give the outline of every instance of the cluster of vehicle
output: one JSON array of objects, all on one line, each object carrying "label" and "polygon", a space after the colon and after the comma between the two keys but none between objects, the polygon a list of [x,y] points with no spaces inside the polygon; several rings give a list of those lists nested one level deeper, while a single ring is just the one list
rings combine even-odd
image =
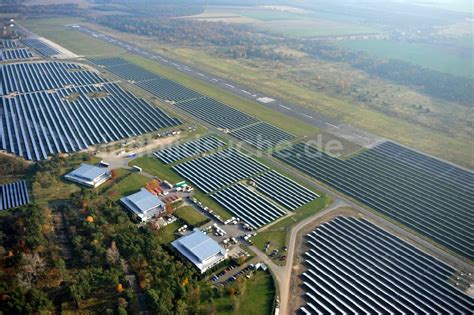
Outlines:
[{"label": "cluster of vehicle", "polygon": [[201,209],[208,213],[212,216],[218,221],[224,224],[224,222],[219,215],[214,213],[214,211],[210,209],[206,206],[205,206],[199,201],[195,198],[191,198],[191,201]]},{"label": "cluster of vehicle", "polygon": [[239,271],[239,272],[234,275],[230,277],[225,281],[220,284],[222,285],[226,285],[226,284],[234,282],[238,278],[242,276],[244,276],[249,279],[252,275],[251,271],[255,270],[255,266],[253,264],[249,264],[247,267]]},{"label": "cluster of vehicle", "polygon": [[211,282],[217,282],[219,278],[221,278],[223,276],[228,272],[235,269],[236,267],[236,265],[233,265],[233,264],[228,267],[224,269],[224,270],[217,274],[212,276],[210,279]]}]

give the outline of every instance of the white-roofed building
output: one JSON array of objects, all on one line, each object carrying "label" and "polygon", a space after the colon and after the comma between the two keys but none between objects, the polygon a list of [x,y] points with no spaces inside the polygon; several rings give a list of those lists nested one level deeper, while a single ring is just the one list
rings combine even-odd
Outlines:
[{"label": "white-roofed building", "polygon": [[190,261],[200,270],[201,274],[205,272],[209,269],[215,266],[227,258],[227,251],[223,248],[214,240],[198,229],[194,229],[191,233],[180,238],[172,242],[172,246],[182,255]]},{"label": "white-roofed building", "polygon": [[139,192],[126,197],[120,199],[121,203],[139,219],[143,222],[161,214],[165,210],[165,205],[162,200],[155,195],[151,193],[145,188],[141,188]]},{"label": "white-roofed building", "polygon": [[111,177],[110,172],[107,167],[101,167],[83,163],[79,168],[65,175],[66,180],[67,179],[89,187],[97,187],[103,183]]}]

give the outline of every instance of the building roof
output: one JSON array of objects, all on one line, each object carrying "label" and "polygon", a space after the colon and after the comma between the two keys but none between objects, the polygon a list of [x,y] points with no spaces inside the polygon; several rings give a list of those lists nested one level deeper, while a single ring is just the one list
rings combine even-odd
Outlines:
[{"label": "building roof", "polygon": [[216,241],[211,238],[200,231],[196,229],[191,233],[179,239],[181,245],[185,248],[197,258],[201,263],[210,257],[223,250]]},{"label": "building roof", "polygon": [[194,231],[189,234],[178,239],[172,242],[172,246],[193,263],[202,273],[227,257],[227,252],[218,243],[198,229],[194,229]]},{"label": "building roof", "polygon": [[155,195],[151,193],[145,188],[141,188],[140,192],[121,198],[120,200],[128,209],[132,211],[143,220],[151,217],[156,214],[157,211],[164,209],[164,204],[162,200]]},{"label": "building roof", "polygon": [[108,172],[108,169],[104,167],[100,167],[88,164],[81,164],[81,166],[67,175],[81,178],[87,181],[93,181],[98,177]]}]

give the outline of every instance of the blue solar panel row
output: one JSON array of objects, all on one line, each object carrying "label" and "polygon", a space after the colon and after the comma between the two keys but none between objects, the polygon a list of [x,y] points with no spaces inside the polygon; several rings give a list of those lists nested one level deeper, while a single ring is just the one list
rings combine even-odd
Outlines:
[{"label": "blue solar panel row", "polygon": [[339,217],[331,221],[323,224],[307,236],[307,245],[310,249],[304,255],[307,270],[302,275],[307,303],[300,309],[303,314],[413,314],[472,314],[474,299],[450,283],[451,279],[456,272],[453,268],[424,253],[413,246],[388,233],[365,220],[352,218]]},{"label": "blue solar panel row", "polygon": [[35,63],[21,63],[0,65],[0,95],[6,95],[13,92],[22,93],[47,90],[72,86],[78,86],[102,83],[107,82],[96,73],[85,69],[78,64],[57,62],[37,62]]},{"label": "blue solar panel row", "polygon": [[0,61],[18,60],[22,59],[26,59],[33,58],[33,55],[28,49],[24,48],[16,48],[14,49],[4,49],[0,50]]},{"label": "blue solar panel row", "polygon": [[206,193],[208,193],[231,184],[235,182],[258,174],[267,170],[266,166],[235,149],[230,148],[213,154],[176,165],[173,169],[192,182],[199,188]]},{"label": "blue solar panel row", "polygon": [[183,159],[188,158],[225,146],[224,142],[212,136],[207,136],[199,139],[180,144],[172,147],[158,151],[154,155],[163,162],[169,164]]},{"label": "blue solar panel row", "polygon": [[0,109],[0,139],[1,149],[16,155],[22,156],[29,160],[44,160],[49,155],[61,152],[66,153],[86,149],[89,145],[110,142],[154,131],[166,127],[174,126],[180,124],[180,120],[171,117],[161,110],[136,97],[131,93],[125,91],[116,84],[106,84],[100,88],[93,86],[88,86],[58,90],[54,93],[46,92],[34,92],[1,99]]},{"label": "blue solar panel row", "polygon": [[287,214],[285,211],[253,191],[248,187],[239,183],[221,190],[211,195],[212,198],[237,217],[254,229],[257,229]]},{"label": "blue solar panel row", "polygon": [[2,41],[1,39],[0,46],[2,48],[10,49],[14,48],[18,48],[19,46],[18,42],[15,40],[3,39]]},{"label": "blue solar panel row", "polygon": [[260,122],[232,131],[230,134],[235,137],[246,142],[251,145],[259,149],[263,150],[267,150],[278,145],[287,144],[295,139],[294,135],[290,134],[283,130],[265,122]]},{"label": "blue solar panel row", "polygon": [[255,188],[260,192],[271,198],[288,209],[294,210],[314,200],[319,197],[317,194],[300,185],[287,177],[282,175],[275,171],[270,171],[251,179],[256,183]]},{"label": "blue solar panel row", "polygon": [[38,39],[23,39],[22,42],[27,46],[34,49],[35,50],[40,54],[46,57],[50,57],[59,54],[59,51],[58,51],[45,43],[42,40]]},{"label": "blue solar panel row", "polygon": [[16,182],[2,185],[0,185],[0,211],[22,206],[29,204],[29,199],[27,186],[25,181],[20,181]]}]

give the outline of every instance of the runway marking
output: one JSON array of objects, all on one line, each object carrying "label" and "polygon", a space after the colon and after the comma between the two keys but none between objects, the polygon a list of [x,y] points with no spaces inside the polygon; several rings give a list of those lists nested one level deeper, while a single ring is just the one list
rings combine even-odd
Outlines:
[{"label": "runway marking", "polygon": [[230,84],[226,83],[225,84],[225,85],[231,88],[235,88],[236,87]]},{"label": "runway marking", "polygon": [[327,122],[324,123],[326,124],[337,129],[340,127]]},{"label": "runway marking", "polygon": [[218,79],[214,78],[212,78],[213,81],[218,82]]},{"label": "runway marking", "polygon": [[291,110],[291,108],[283,105],[281,103],[279,106],[288,110]]},{"label": "runway marking", "polygon": [[240,90],[244,93],[249,95],[253,95],[251,93],[245,90]]},{"label": "runway marking", "polygon": [[314,118],[312,116],[302,113],[300,114],[302,115],[309,118]]}]

